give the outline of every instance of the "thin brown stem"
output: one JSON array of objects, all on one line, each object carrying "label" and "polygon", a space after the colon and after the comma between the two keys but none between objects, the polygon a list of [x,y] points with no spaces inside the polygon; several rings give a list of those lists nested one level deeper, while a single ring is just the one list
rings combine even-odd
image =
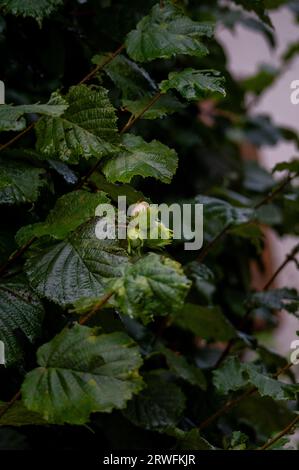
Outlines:
[{"label": "thin brown stem", "polygon": [[228,225],[224,227],[220,233],[206,245],[207,246],[203,248],[197,259],[198,262],[202,262],[206,256],[214,246],[218,243],[231,227],[233,225],[229,224]]},{"label": "thin brown stem", "polygon": [[290,433],[294,427],[299,421],[299,413],[284,429],[271,439],[268,441],[262,446],[257,449],[258,450],[266,450],[270,447],[285,435]]},{"label": "thin brown stem", "polygon": [[[103,62],[99,64],[86,75],[78,84],[83,84],[90,80],[92,78],[101,70],[113,60],[116,56],[120,54],[125,47],[123,43],[117,50],[109,55]],[[0,146],[0,151],[1,151],[7,148],[13,144],[21,138],[31,130],[40,119],[40,117],[38,120],[31,124],[21,132],[11,139],[11,140]]]},{"label": "thin brown stem", "polygon": [[3,143],[0,147],[0,151],[1,151],[7,148],[16,142],[22,137],[26,134],[34,127],[35,123],[34,121],[33,123],[32,123],[22,131],[10,140],[4,144]]},{"label": "thin brown stem", "polygon": [[292,180],[298,176],[297,174],[288,174],[288,175],[273,191],[268,194],[260,201],[254,206],[254,209],[257,209],[265,205],[270,203],[278,194],[280,194],[283,190]]},{"label": "thin brown stem", "polygon": [[[204,429],[214,422],[217,418],[224,414],[228,411],[235,406],[245,398],[251,395],[257,391],[258,390],[256,387],[252,387],[243,393],[243,394],[236,398],[232,400],[228,400],[225,404],[214,413],[201,423],[198,427],[200,431]],[[291,368],[294,364],[290,363],[288,363],[282,368],[278,371],[271,377],[276,378]]]},{"label": "thin brown stem", "polygon": [[[297,245],[286,257],[285,259],[266,283],[261,291],[267,291],[277,277],[287,265],[291,261],[296,261],[295,256],[298,251]],[[218,368],[230,353],[232,348],[235,343],[235,339],[233,337],[227,344],[227,345],[220,356],[215,365],[215,368]],[[248,309],[245,314],[242,320],[239,328],[241,329],[243,328],[248,317],[252,309]]]},{"label": "thin brown stem", "polygon": [[21,396],[21,390],[19,390],[7,404],[2,407],[1,406],[0,413],[0,417],[1,419],[13,405]]},{"label": "thin brown stem", "polygon": [[[258,209],[263,206],[270,203],[277,195],[281,193],[286,186],[295,178],[299,175],[295,174],[289,174],[286,179],[282,181],[277,188],[267,195],[256,204],[253,208]],[[228,231],[232,226],[232,224],[227,224],[222,230],[216,237],[203,248],[200,254],[197,259],[198,262],[202,262],[210,251],[222,238]],[[249,221],[248,224],[253,221]]]},{"label": "thin brown stem", "polygon": [[284,261],[281,264],[276,270],[268,281],[267,281],[262,290],[264,291],[268,290],[276,278],[281,272],[288,264],[288,263],[292,261],[296,261],[295,255],[297,251],[297,249],[293,249],[286,257]]},{"label": "thin brown stem", "polygon": [[86,175],[79,180],[78,184],[77,184],[75,189],[81,189],[85,183],[86,183],[92,174],[96,171],[99,166],[101,162],[101,160],[98,160],[90,169]]},{"label": "thin brown stem", "polygon": [[[153,96],[153,97],[149,102],[143,109],[142,111],[135,116],[131,116],[120,132],[120,136],[121,135],[130,129],[138,119],[140,119],[145,112],[161,97],[162,93],[161,94],[160,92]],[[81,179],[76,188],[77,189],[81,188],[88,180],[92,174],[96,171],[100,164],[100,160],[95,163],[95,164],[83,178]]]},{"label": "thin brown stem", "polygon": [[80,319],[79,324],[83,325],[84,324],[96,313],[107,303],[114,293],[113,291],[110,291],[104,295],[93,307],[91,311]]},{"label": "thin brown stem", "polygon": [[[108,64],[123,50],[125,46],[121,45],[117,50],[110,55],[106,60],[99,64],[87,75],[81,80],[79,84],[85,83],[89,80],[98,72],[102,69]],[[6,261],[0,268],[0,277],[9,265],[21,256],[27,249],[31,245],[34,240],[34,238],[23,246]],[[0,151],[5,149],[20,139],[24,135],[30,131],[35,125],[37,121],[32,123],[25,129],[9,141],[6,143],[0,146]],[[95,171],[98,166],[99,162],[98,162],[83,179],[78,183],[77,189],[82,187],[82,186],[88,179],[91,174]]]},{"label": "thin brown stem", "polygon": [[117,56],[124,50],[125,46],[123,43],[116,51],[108,55],[108,56],[104,61],[99,64],[86,75],[79,83],[79,84],[83,84],[90,80],[92,78],[101,70],[107,65]]},{"label": "thin brown stem", "polygon": [[[79,324],[83,325],[96,313],[105,305],[112,296],[114,292],[110,291],[104,295],[93,307],[91,311],[80,319]],[[0,408],[0,418],[2,418],[12,406],[21,396],[21,390],[19,390],[7,404]]]},{"label": "thin brown stem", "polygon": [[125,133],[126,132],[134,125],[136,121],[140,119],[145,112],[154,104],[155,104],[162,95],[162,93],[160,92],[159,92],[153,96],[153,97],[143,109],[134,117],[133,118],[131,117],[121,130],[120,133],[121,134]]},{"label": "thin brown stem", "polygon": [[33,237],[26,243],[11,255],[8,259],[0,268],[0,276],[5,273],[6,269],[24,253],[31,245],[35,239],[35,237]]},{"label": "thin brown stem", "polygon": [[241,395],[235,399],[231,400],[229,400],[219,409],[213,414],[201,423],[198,427],[200,431],[206,428],[207,427],[219,417],[223,414],[224,414],[239,403],[241,401],[245,398],[256,392],[256,387],[253,387],[245,392]]}]

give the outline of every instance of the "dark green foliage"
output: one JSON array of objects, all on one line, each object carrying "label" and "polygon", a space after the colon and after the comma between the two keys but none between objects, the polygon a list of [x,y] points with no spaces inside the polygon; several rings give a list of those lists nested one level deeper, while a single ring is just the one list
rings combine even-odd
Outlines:
[{"label": "dark green foliage", "polygon": [[[273,84],[281,70],[262,65],[256,74],[239,81],[230,75],[224,50],[213,34],[217,24],[233,30],[240,24],[262,35],[274,49],[277,42],[268,12],[285,4],[298,15],[294,2],[275,0],[196,1],[78,0],[0,0],[0,50],[7,104],[0,106],[0,207],[1,215],[0,246],[0,340],[5,346],[6,366],[0,365],[0,446],[20,448],[24,444],[14,429],[20,427],[24,436],[39,435],[30,447],[41,448],[46,438],[50,447],[77,448],[71,432],[94,435],[97,449],[112,447],[215,450],[256,449],[288,426],[296,415],[298,389],[288,357],[282,357],[268,346],[281,309],[298,318],[299,292],[286,286],[278,289],[272,284],[257,292],[252,290],[251,267],[254,262],[262,271],[265,241],[263,226],[269,226],[278,236],[298,235],[299,192],[296,177],[299,172],[298,157],[280,163],[269,173],[256,162],[244,161],[241,148],[246,141],[257,147],[291,141],[298,147],[299,137],[294,130],[279,128],[268,116],[254,115],[247,110],[248,94],[258,98]],[[203,249],[184,251],[184,237],[172,240],[172,233],[146,205],[150,203],[203,204],[204,224]],[[139,221],[125,236],[99,240],[96,230],[104,222],[97,206],[110,203],[116,209],[105,229],[125,227]],[[154,215],[160,231],[158,240],[142,239],[141,219]],[[117,207],[118,196],[127,196],[127,206],[138,203],[135,213],[124,216]],[[294,58],[299,46],[295,43],[286,50],[280,66]],[[296,247],[286,261],[298,266]],[[5,406],[18,389],[20,398]],[[274,445],[279,449],[287,442],[284,437]]]}]

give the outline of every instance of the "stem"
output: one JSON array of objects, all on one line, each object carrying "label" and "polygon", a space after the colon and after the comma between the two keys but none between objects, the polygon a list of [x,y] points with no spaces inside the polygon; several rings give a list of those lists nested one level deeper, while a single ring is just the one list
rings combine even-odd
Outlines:
[{"label": "stem", "polygon": [[[256,392],[258,390],[256,387],[252,387],[254,388],[251,388],[235,399],[231,400],[229,400],[219,409],[213,414],[201,423],[198,427],[199,430],[205,429],[207,427],[213,422],[220,416],[228,411],[236,405],[245,398]],[[288,363],[288,364],[278,371],[271,377],[276,378],[291,368],[294,364],[292,363]]]},{"label": "stem", "polygon": [[91,168],[85,176],[81,178],[81,179],[76,186],[75,189],[81,189],[83,186],[88,180],[92,174],[96,171],[100,164],[101,160],[98,160]]},{"label": "stem", "polygon": [[[120,135],[121,135],[130,129],[134,124],[161,96],[162,94],[163,93],[159,92],[157,94],[153,96],[153,97],[141,112],[139,113],[134,117],[132,115],[124,126],[120,131]],[[80,181],[77,186],[76,189],[77,189],[81,188],[98,167],[100,163],[100,159]]]},{"label": "stem", "polygon": [[137,120],[141,118],[144,113],[162,96],[162,93],[160,92],[159,92],[153,96],[153,97],[149,102],[136,116],[132,118],[132,115],[130,118],[123,128],[121,129],[120,133],[121,135],[129,130],[134,124]]},{"label": "stem", "polygon": [[[266,283],[263,288],[262,291],[267,291],[273,282],[280,273],[287,265],[290,261],[297,261],[294,257],[295,255],[298,251],[298,247],[296,246],[286,257],[285,259],[282,263],[277,269],[271,277]],[[230,352],[232,348],[235,343],[235,339],[233,337],[228,343],[226,347],[217,361],[214,368],[218,368],[220,365],[228,355]],[[239,328],[242,329],[244,326],[246,320],[251,311],[249,308],[245,314],[242,320],[241,324]]]},{"label": "stem", "polygon": [[107,293],[95,304],[90,312],[80,319],[79,324],[82,325],[83,325],[96,313],[105,305],[112,296],[115,293],[112,291],[110,291]]},{"label": "stem", "polygon": [[[90,312],[86,315],[80,319],[79,324],[82,325],[86,323],[91,317],[105,305],[114,293],[115,292],[111,291],[106,294],[95,304]],[[2,418],[15,402],[20,398],[21,394],[21,390],[19,390],[7,404],[3,406],[0,410],[0,418]]]},{"label": "stem", "polygon": [[91,79],[95,74],[101,70],[107,65],[118,55],[122,52],[125,47],[125,46],[123,43],[118,49],[107,57],[103,62],[99,64],[86,75],[79,83],[79,84],[83,84]]},{"label": "stem", "polygon": [[7,267],[21,256],[31,245],[36,238],[37,237],[33,237],[25,244],[18,250],[13,253],[8,259],[0,268],[0,276],[6,271]]},{"label": "stem", "polygon": [[272,202],[273,199],[296,177],[299,175],[295,174],[293,175],[289,174],[288,175],[285,180],[283,180],[279,186],[274,190],[271,192],[253,207],[255,208],[253,209],[257,209],[264,205],[268,204],[268,203]]},{"label": "stem", "polygon": [[26,134],[34,127],[35,123],[33,122],[26,128],[10,140],[4,144],[3,143],[0,147],[0,151],[4,150],[5,149],[17,141],[24,135]]},{"label": "stem", "polygon": [[215,238],[211,240],[201,252],[197,259],[198,262],[202,262],[206,256],[210,251],[222,238],[231,227],[233,225],[230,223],[222,229],[222,230]]},{"label": "stem", "polygon": [[[101,70],[108,64],[126,47],[123,43],[118,49],[107,57],[103,62],[99,64],[78,83],[79,85],[85,83],[91,79],[95,74]],[[16,142],[17,141],[24,135],[30,131],[41,118],[38,119],[38,120],[33,123],[32,123],[26,128],[9,141],[4,144],[0,146],[0,151],[4,150],[5,149]]]},{"label": "stem", "polygon": [[232,400],[228,400],[223,406],[212,415],[209,417],[198,426],[199,431],[203,430],[204,429],[209,426],[212,422],[220,416],[228,411],[236,405],[242,400],[248,396],[249,396],[257,391],[256,387],[255,387],[248,390],[241,395],[237,398]]},{"label": "stem", "polygon": [[21,396],[21,390],[19,390],[7,404],[3,406],[1,410],[0,411],[0,417],[1,419],[4,415]]},{"label": "stem", "polygon": [[299,421],[299,413],[284,429],[271,439],[262,446],[257,449],[258,450],[265,450],[272,446],[272,445],[285,435],[290,433],[292,429]]},{"label": "stem", "polygon": [[[292,174],[294,175],[289,174],[285,180],[283,180],[281,184],[273,191],[256,204],[253,208],[257,209],[271,202],[294,178],[298,176],[297,174]],[[220,233],[210,242],[202,250],[200,254],[197,259],[198,262],[202,262],[203,260],[210,251],[218,241],[222,239],[222,238],[232,226],[232,224],[228,224],[228,225],[224,227]],[[253,221],[250,221],[242,225],[248,224]]]},{"label": "stem", "polygon": [[268,289],[276,278],[284,268],[290,261],[296,261],[296,259],[294,257],[297,251],[297,247],[294,249],[288,254],[283,262],[277,269],[265,285],[262,290],[264,291],[268,290]]}]

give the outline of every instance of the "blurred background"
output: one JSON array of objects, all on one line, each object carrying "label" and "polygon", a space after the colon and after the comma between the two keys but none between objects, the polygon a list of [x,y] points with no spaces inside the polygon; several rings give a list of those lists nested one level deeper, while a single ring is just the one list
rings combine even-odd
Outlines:
[{"label": "blurred background", "polygon": [[[217,32],[218,39],[226,51],[229,62],[229,68],[233,76],[238,79],[243,79],[256,73],[261,65],[265,64],[275,68],[280,67],[280,58],[290,44],[299,41],[299,29],[289,9],[282,8],[270,15],[276,31],[277,41],[277,46],[275,50],[271,49],[263,37],[239,25],[233,32],[220,26]],[[292,104],[290,99],[291,91],[290,85],[293,80],[299,80],[299,57],[295,56],[283,73],[277,79],[269,89],[253,102],[251,109],[253,114],[258,113],[268,114],[273,120],[275,124],[293,128],[299,132],[299,105]],[[294,316],[281,312],[281,323],[275,334],[271,338],[272,346],[282,354],[290,354],[290,343],[296,339],[296,332],[299,328],[298,319]],[[257,155],[258,161],[270,171],[276,164],[283,160],[287,161],[296,156],[297,152],[294,143],[280,142],[274,147],[263,147]],[[268,235],[271,243],[271,248],[269,254],[269,262],[275,270],[282,262],[293,246],[299,241],[297,237],[285,236],[279,237],[270,230]],[[299,273],[294,264],[289,263],[277,278],[276,287],[289,286],[299,288]]]}]

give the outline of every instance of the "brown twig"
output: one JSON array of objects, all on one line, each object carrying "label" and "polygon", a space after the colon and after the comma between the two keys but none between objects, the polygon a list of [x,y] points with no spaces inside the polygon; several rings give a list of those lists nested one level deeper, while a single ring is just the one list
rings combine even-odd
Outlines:
[{"label": "brown twig", "polygon": [[288,263],[292,261],[296,262],[296,260],[295,256],[298,251],[298,247],[296,246],[297,247],[293,248],[289,254],[287,254],[285,259],[281,264],[276,270],[269,280],[267,281],[262,290],[265,291],[269,289],[269,288],[276,278],[287,265]]},{"label": "brown twig", "polygon": [[[121,135],[129,130],[134,124],[138,119],[140,119],[145,112],[161,97],[162,93],[160,92],[153,96],[153,97],[145,107],[135,116],[132,115],[124,126],[120,131],[120,135]],[[98,160],[95,164],[89,171],[79,182],[76,188],[76,189],[80,189],[88,180],[90,177],[94,172],[99,167],[101,160]]]},{"label": "brown twig", "polygon": [[229,224],[225,226],[219,234],[206,245],[207,246],[203,248],[201,252],[197,258],[197,261],[200,263],[204,260],[206,256],[214,246],[218,243],[231,227],[232,225],[233,224]]},{"label": "brown twig", "polygon": [[19,390],[7,404],[3,406],[0,410],[0,417],[1,419],[4,415],[21,396],[21,390]]},{"label": "brown twig", "polygon": [[299,413],[284,429],[271,439],[268,441],[262,446],[257,449],[258,450],[265,450],[272,446],[275,443],[285,435],[290,433],[295,425],[299,422]]},{"label": "brown twig", "polygon": [[22,131],[10,140],[4,144],[3,143],[0,147],[0,151],[1,151],[7,148],[11,145],[15,143],[17,141],[24,135],[26,134],[34,127],[35,123],[34,121],[33,123],[32,123]]},{"label": "brown twig", "polygon": [[[114,292],[110,291],[104,295],[93,307],[91,311],[80,319],[79,324],[83,325],[96,313],[105,305],[112,296]],[[6,413],[21,396],[21,390],[19,390],[13,397],[10,401],[1,408],[0,409],[0,418],[2,418]]]},{"label": "brown twig", "polygon": [[[287,265],[291,261],[296,261],[295,254],[299,251],[297,246],[292,249],[290,253],[287,255],[285,259],[266,283],[261,291],[267,291],[276,278]],[[229,354],[232,348],[235,343],[235,338],[232,338],[228,343],[216,363],[214,368],[218,368],[220,365]],[[248,309],[245,314],[243,318],[239,328],[241,329],[243,328],[248,317],[252,309]]]},{"label": "brown twig", "polygon": [[[117,50],[109,55],[103,62],[99,64],[90,71],[78,84],[83,84],[90,80],[92,78],[101,70],[108,64],[118,55],[120,54],[125,47],[123,43]],[[26,128],[14,137],[11,140],[0,146],[0,151],[4,150],[5,149],[13,144],[17,141],[24,135],[28,133],[35,125],[40,119],[40,117],[38,120],[32,123]]]},{"label": "brown twig", "polygon": [[[98,72],[102,69],[109,63],[123,50],[125,46],[121,45],[116,51],[109,55],[107,59],[100,64],[99,64],[87,75],[78,83],[82,84],[89,80]],[[23,254],[32,243],[34,239],[27,243],[23,246],[6,261],[0,268],[0,275],[5,271],[8,266]],[[28,127],[18,134],[12,139],[6,143],[0,146],[0,151],[8,147],[18,140],[32,129],[39,120],[39,119],[35,122],[30,124]],[[81,188],[84,183],[95,170],[99,163],[99,161],[82,180],[78,183],[77,189]]]},{"label": "brown twig", "polygon": [[223,414],[230,410],[232,408],[245,398],[256,392],[256,387],[253,387],[245,392],[237,398],[232,400],[228,400],[223,406],[201,423],[198,427],[199,431],[203,430],[207,427],[219,417]]},{"label": "brown twig", "polygon": [[[284,188],[295,178],[299,175],[295,174],[289,174],[281,183],[281,184],[270,193],[268,194],[255,205],[252,209],[258,209],[263,206],[270,203],[277,195],[281,193]],[[228,231],[232,226],[232,224],[227,224],[222,230],[222,231],[203,248],[197,259],[198,262],[202,262],[206,256],[210,251],[223,237]],[[249,221],[247,224],[251,223],[253,221]]]},{"label": "brown twig", "polygon": [[120,133],[121,134],[122,134],[128,131],[134,124],[137,120],[141,118],[144,113],[155,103],[159,100],[158,99],[163,95],[161,94],[163,93],[159,92],[157,93],[156,93],[146,106],[134,117],[133,118],[131,117],[121,130]]},{"label": "brown twig", "polygon": [[90,80],[92,78],[101,70],[107,65],[117,56],[124,50],[125,46],[123,43],[117,50],[110,54],[108,56],[104,61],[99,64],[86,75],[79,83],[79,84],[83,84]]},{"label": "brown twig", "polygon": [[79,324],[82,325],[84,324],[96,313],[105,305],[112,296],[115,293],[112,291],[110,291],[107,293],[95,304],[90,312],[80,319]]},{"label": "brown twig", "polygon": [[[257,387],[253,387],[248,390],[238,397],[232,400],[228,400],[223,406],[210,416],[201,423],[198,427],[200,431],[204,429],[210,425],[212,423],[219,417],[224,414],[236,405],[245,398],[251,395],[257,391],[258,391]],[[294,364],[290,363],[288,363],[282,368],[278,371],[271,377],[276,378],[291,368]]]},{"label": "brown twig", "polygon": [[260,201],[254,206],[254,209],[257,209],[265,205],[270,203],[277,195],[281,193],[284,188],[295,178],[298,176],[297,173],[292,175],[289,173],[287,177],[271,192],[267,195]]},{"label": "brown twig", "polygon": [[35,239],[37,237],[33,237],[19,249],[13,253],[12,254],[8,259],[0,268],[0,276],[6,271],[7,267],[21,256],[31,245]]}]

